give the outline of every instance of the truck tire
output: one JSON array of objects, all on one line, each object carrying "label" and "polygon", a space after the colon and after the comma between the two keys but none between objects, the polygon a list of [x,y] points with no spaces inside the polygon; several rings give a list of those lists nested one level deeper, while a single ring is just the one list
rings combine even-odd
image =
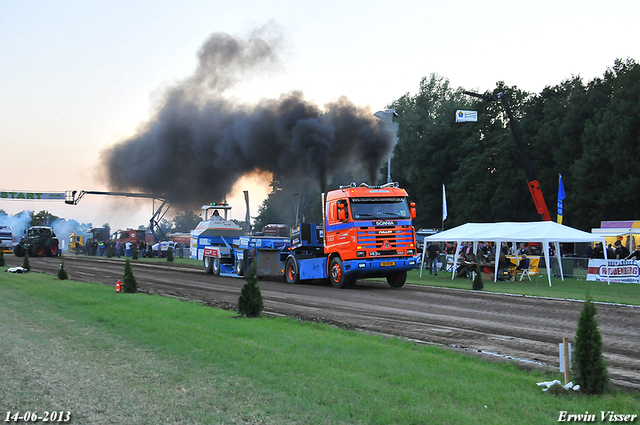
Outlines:
[{"label": "truck tire", "polygon": [[212,258],[212,273],[217,276],[220,275],[221,266],[221,262],[219,258]]},{"label": "truck tire", "polygon": [[21,245],[17,245],[13,247],[13,252],[16,257],[24,257],[25,255],[25,248]]},{"label": "truck tire", "polygon": [[42,244],[37,244],[32,247],[31,248],[30,253],[31,257],[44,257],[46,253],[46,249],[44,245]]},{"label": "truck tire", "polygon": [[244,276],[244,268],[245,270],[244,264],[245,258],[241,259],[236,259],[235,269],[235,273],[239,276]]},{"label": "truck tire", "polygon": [[399,272],[391,274],[386,277],[388,284],[392,287],[397,288],[401,287],[405,284],[407,276],[407,272],[405,271],[403,272]]},{"label": "truck tire", "polygon": [[285,265],[285,279],[287,283],[292,284],[296,284],[300,283],[299,272],[299,266],[297,260],[291,256],[287,258]]},{"label": "truck tire", "polygon": [[343,263],[340,257],[336,257],[330,262],[329,278],[332,284],[335,288],[342,289],[350,286],[355,283],[355,279],[346,275],[344,271]]},{"label": "truck tire", "polygon": [[213,274],[212,265],[213,262],[211,257],[209,257],[205,256],[203,259],[204,269],[207,274]]}]

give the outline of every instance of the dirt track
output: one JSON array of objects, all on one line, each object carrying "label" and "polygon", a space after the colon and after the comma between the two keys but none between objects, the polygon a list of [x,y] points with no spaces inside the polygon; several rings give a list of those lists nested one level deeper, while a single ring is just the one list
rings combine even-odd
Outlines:
[{"label": "dirt track", "polygon": [[[268,313],[330,323],[343,327],[403,336],[415,340],[439,344],[495,359],[516,359],[523,365],[546,367],[558,365],[558,344],[564,336],[573,341],[582,303],[577,301],[550,299],[408,285],[397,290],[381,282],[360,282],[352,289],[337,290],[329,285],[313,284],[291,285],[281,282],[260,281],[265,308]],[[200,268],[162,263],[133,263],[133,269],[141,291],[199,301],[209,305],[225,308],[234,308],[245,280],[208,275]],[[604,352],[613,384],[640,389],[640,341],[638,334],[640,308],[620,305],[598,304],[597,320],[603,337]],[[75,280],[100,282],[114,286],[123,273],[123,261],[68,255],[64,260],[68,271]],[[59,258],[30,258],[32,270],[56,275],[60,262]],[[8,255],[8,266],[18,259]]]}]

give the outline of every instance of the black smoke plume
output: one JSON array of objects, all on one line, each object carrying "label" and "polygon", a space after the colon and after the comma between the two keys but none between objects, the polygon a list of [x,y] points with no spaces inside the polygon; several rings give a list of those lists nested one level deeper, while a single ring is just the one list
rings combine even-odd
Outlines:
[{"label": "black smoke plume", "polygon": [[219,33],[212,34],[199,51],[199,65],[194,75],[168,90],[154,117],[135,135],[106,150],[104,156],[107,181],[113,190],[129,190],[165,196],[175,204],[192,207],[210,201],[223,199],[241,176],[257,172],[269,172],[284,186],[289,182],[298,184],[307,181],[324,192],[333,173],[363,170],[372,184],[377,181],[378,171],[393,145],[392,135],[369,109],[356,106],[345,97],[326,105],[324,110],[305,100],[301,92],[296,91],[252,105],[244,104],[223,96],[224,92],[242,79],[280,63],[277,53],[282,38],[269,25],[242,39]]}]

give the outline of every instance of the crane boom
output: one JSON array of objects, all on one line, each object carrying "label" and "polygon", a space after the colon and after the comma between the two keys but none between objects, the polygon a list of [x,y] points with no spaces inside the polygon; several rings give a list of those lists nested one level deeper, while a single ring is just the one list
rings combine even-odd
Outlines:
[{"label": "crane boom", "polygon": [[482,99],[488,101],[493,101],[500,100],[506,112],[509,119],[511,129],[521,156],[525,173],[527,178],[527,183],[537,211],[542,217],[544,221],[552,221],[538,181],[536,177],[532,166],[530,153],[528,147],[524,142],[516,121],[514,117],[505,92],[500,92],[495,95],[490,95],[464,91],[464,94]]},{"label": "crane boom", "polygon": [[[166,239],[166,236],[162,230],[159,223],[170,208],[171,204],[169,200],[162,196],[152,194],[123,192],[100,191],[65,191],[65,204],[76,205],[86,194],[95,195],[120,196],[127,197],[153,199],[157,199],[163,203],[156,209],[150,221],[149,229],[153,235],[155,240],[159,242]],[[159,237],[154,229],[157,229],[160,235]]]}]

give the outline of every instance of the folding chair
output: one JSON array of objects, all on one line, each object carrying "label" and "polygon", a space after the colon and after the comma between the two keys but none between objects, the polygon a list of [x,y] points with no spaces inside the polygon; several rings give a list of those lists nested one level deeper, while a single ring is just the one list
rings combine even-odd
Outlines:
[{"label": "folding chair", "polygon": [[531,281],[530,274],[530,268],[526,268],[528,269],[524,269],[519,272],[521,274],[520,281],[522,281],[525,276],[527,277],[529,281]]}]

